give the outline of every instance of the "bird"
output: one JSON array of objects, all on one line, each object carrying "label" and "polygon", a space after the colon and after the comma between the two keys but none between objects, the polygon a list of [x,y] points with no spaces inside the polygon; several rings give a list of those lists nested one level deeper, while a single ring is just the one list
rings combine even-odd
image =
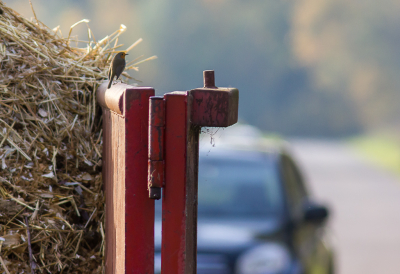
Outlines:
[{"label": "bird", "polygon": [[118,52],[114,57],[111,63],[109,68],[108,75],[109,80],[108,89],[111,87],[114,78],[116,75],[116,79],[117,81],[119,77],[125,68],[126,64],[125,57],[127,55],[129,55],[124,52]]}]

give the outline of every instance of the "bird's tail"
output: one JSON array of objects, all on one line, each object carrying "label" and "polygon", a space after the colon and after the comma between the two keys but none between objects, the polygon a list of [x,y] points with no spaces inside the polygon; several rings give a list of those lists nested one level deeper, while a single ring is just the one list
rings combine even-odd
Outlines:
[{"label": "bird's tail", "polygon": [[111,87],[113,80],[113,78],[111,78],[109,82],[107,90],[108,89]]}]

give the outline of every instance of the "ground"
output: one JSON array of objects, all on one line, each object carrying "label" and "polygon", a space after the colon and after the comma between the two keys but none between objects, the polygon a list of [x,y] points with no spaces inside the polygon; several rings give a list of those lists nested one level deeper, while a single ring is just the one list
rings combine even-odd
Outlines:
[{"label": "ground", "polygon": [[303,140],[294,140],[292,144],[294,153],[308,180],[311,190],[316,198],[327,203],[332,209],[332,237],[336,249],[338,274],[399,274],[400,265],[400,181],[398,176],[376,166],[367,160],[363,159],[354,148],[342,143],[327,141]]}]

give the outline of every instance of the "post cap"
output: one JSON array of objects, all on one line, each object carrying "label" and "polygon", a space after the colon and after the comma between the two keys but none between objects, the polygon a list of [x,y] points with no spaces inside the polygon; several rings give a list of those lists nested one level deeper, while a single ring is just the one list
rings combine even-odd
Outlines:
[{"label": "post cap", "polygon": [[188,95],[193,97],[192,98],[191,123],[198,126],[217,127],[227,127],[238,122],[238,113],[239,91],[235,88],[221,88],[215,87],[215,78],[213,70],[205,70],[203,74],[204,87],[195,89],[188,91]]}]

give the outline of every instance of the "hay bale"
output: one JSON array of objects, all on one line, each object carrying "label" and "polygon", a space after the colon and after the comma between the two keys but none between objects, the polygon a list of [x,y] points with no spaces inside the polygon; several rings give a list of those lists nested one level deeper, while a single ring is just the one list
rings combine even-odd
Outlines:
[{"label": "hay bale", "polygon": [[[85,48],[78,48],[72,37],[63,38],[58,28],[52,30],[36,19],[32,21],[25,19],[0,1],[0,163],[0,263],[7,273],[30,273],[30,259],[36,273],[102,273],[104,264],[104,199],[101,174],[102,129],[101,110],[96,103],[95,90],[107,78],[106,74],[112,54],[119,48],[118,38],[125,30],[124,26],[109,36],[97,42],[88,27],[88,40]],[[127,64],[127,69],[137,69],[136,65],[144,61],[136,61]],[[126,50],[132,49],[141,39]],[[86,23],[86,19],[77,23]],[[124,72],[125,78],[130,76]]]}]

